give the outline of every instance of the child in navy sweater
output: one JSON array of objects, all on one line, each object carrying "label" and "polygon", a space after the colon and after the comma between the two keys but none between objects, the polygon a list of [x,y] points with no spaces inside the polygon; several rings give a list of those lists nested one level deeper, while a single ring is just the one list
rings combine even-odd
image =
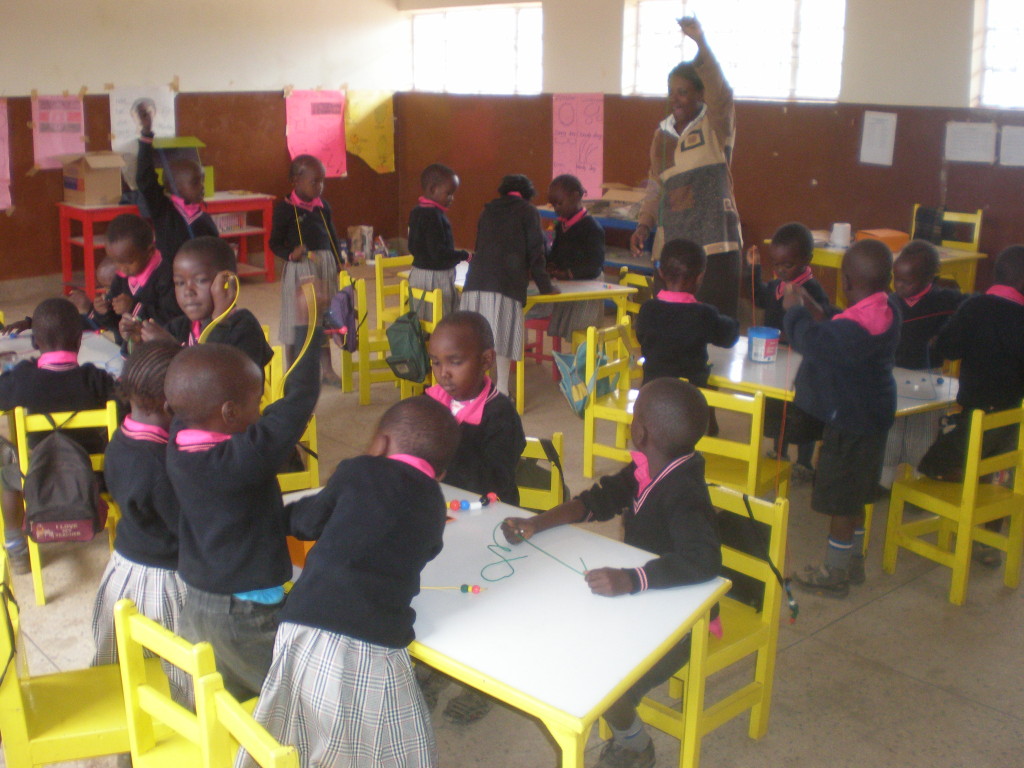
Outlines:
[{"label": "child in navy sweater", "polygon": [[[776,278],[765,284],[762,280],[760,257],[757,247],[753,246],[747,251],[747,262],[753,269],[754,299],[756,306],[764,310],[763,325],[782,331],[780,342],[786,343],[783,320],[785,313],[782,301],[786,285],[801,285],[810,299],[823,309],[829,307],[829,301],[821,286],[813,276],[810,265],[813,256],[814,242],[813,235],[807,227],[797,222],[791,222],[778,228],[771,239],[769,253]],[[774,448],[771,457],[787,456],[789,443],[797,443],[797,461],[793,468],[794,480],[807,480],[813,477],[812,461],[815,443],[820,436],[821,424],[791,404],[785,405],[780,400],[770,399],[766,402],[764,435],[774,440]],[[782,424],[785,413],[785,428]]]},{"label": "child in navy sweater", "polygon": [[825,561],[821,567],[809,566],[795,580],[806,589],[833,597],[846,597],[851,583],[860,585],[864,581],[863,546],[864,505],[874,501],[882,469],[887,434],[893,423],[896,409],[896,387],[892,372],[900,328],[899,310],[887,292],[892,272],[892,254],[883,242],[865,239],[854,244],[844,255],[840,279],[852,306],[828,320],[800,286],[788,286],[784,298],[786,331],[792,347],[804,356],[795,379],[795,405],[824,423],[823,439],[812,494],[812,509],[831,517]]},{"label": "child in navy sweater", "polygon": [[706,386],[709,375],[707,344],[728,348],[736,343],[739,333],[738,321],[719,313],[713,305],[700,303],[694,295],[700,286],[707,261],[702,247],[695,243],[681,239],[665,244],[657,272],[666,286],[656,297],[644,303],[637,316],[636,333],[644,358],[644,384],[661,377],[685,378],[698,387]]},{"label": "child in navy sweater", "polygon": [[[41,353],[38,359],[24,360],[0,376],[0,410],[6,411],[22,405],[31,412],[42,413],[86,410],[104,407],[108,400],[115,397],[115,382],[108,373],[88,363],[80,366],[77,360],[83,332],[81,316],[74,305],[65,298],[46,299],[36,307],[32,317],[32,344]],[[27,542],[22,528],[24,513],[21,474],[15,449],[10,442],[0,437],[0,457],[3,491],[2,505],[7,553],[14,573],[27,573],[29,569]],[[94,430],[70,430],[69,434],[91,452],[103,451],[106,441],[106,430],[100,435]],[[43,438],[42,434],[29,437],[30,448]]]},{"label": "child in navy sweater", "polygon": [[[607,476],[579,497],[532,518],[509,518],[501,526],[508,542],[516,544],[554,526],[623,516],[624,542],[657,555],[642,568],[628,569],[602,567],[586,570],[585,580],[593,593],[609,597],[703,582],[720,574],[721,556],[716,516],[706,487],[703,458],[694,448],[708,427],[709,409],[701,392],[686,382],[665,378],[643,385],[637,397],[631,429],[633,462],[615,475]],[[664,682],[689,661],[689,634],[603,714],[615,736],[604,748],[598,768],[618,766],[654,766],[654,747],[636,712],[637,705],[650,690]],[[721,625],[716,620],[712,631],[721,634]]]},{"label": "child in navy sweater", "polygon": [[[130,318],[122,318],[121,331],[124,336],[133,336],[144,341],[171,340],[185,346],[196,345],[207,326],[230,308],[238,289],[234,252],[225,240],[212,237],[201,237],[190,241],[183,246],[174,260],[173,275],[176,297],[185,315],[173,319],[163,329],[151,319],[140,323]],[[274,354],[258,319],[247,309],[235,308],[210,331],[207,341],[231,345],[241,349],[263,370]]]},{"label": "child in navy sweater", "polygon": [[258,694],[270,665],[278,613],[284,601],[284,585],[292,576],[280,488],[276,475],[305,429],[319,396],[320,382],[317,348],[322,336],[317,330],[312,343],[285,382],[284,397],[259,411],[264,382],[262,372],[239,348],[208,342],[182,351],[171,364],[166,377],[167,402],[175,416],[167,456],[167,471],[180,504],[179,574],[189,588],[181,618],[181,634],[192,642],[211,641],[227,688],[242,699]]},{"label": "child in navy sweater", "polygon": [[[329,204],[322,198],[325,175],[324,165],[315,157],[307,154],[296,157],[290,165],[290,177],[293,188],[292,194],[274,205],[270,242],[270,246],[276,256],[286,261],[281,276],[282,299],[279,338],[285,349],[285,365],[289,366],[303,340],[296,337],[296,309],[294,299],[296,290],[303,278],[311,276],[316,278],[326,287],[331,289],[338,284],[338,275],[343,266],[338,237]],[[320,350],[322,383],[339,387],[340,379],[332,368],[329,343]]]},{"label": "child in navy sweater", "polygon": [[[406,648],[414,638],[412,599],[419,593],[421,569],[440,552],[446,517],[445,501],[436,478],[442,477],[460,436],[458,427],[448,410],[429,398],[417,397],[396,403],[383,415],[366,455],[342,461],[322,491],[291,504],[284,510],[291,532],[300,539],[317,540],[282,612],[270,670],[253,716],[281,743],[298,745],[301,765],[325,768],[373,768],[384,765],[435,766],[438,761],[433,731]],[[246,758],[241,766],[255,765]]]},{"label": "child in navy sweater", "polygon": [[[131,411],[111,440],[105,452],[105,476],[107,488],[121,510],[115,547],[101,580],[93,610],[92,629],[96,649],[92,665],[116,664],[118,659],[113,620],[114,606],[122,597],[134,601],[140,612],[175,633],[179,633],[179,618],[185,599],[185,587],[178,575],[178,504],[167,474],[165,462],[171,416],[165,408],[164,379],[170,363],[181,350],[178,344],[157,341],[139,345],[128,358],[120,379],[121,391],[131,404]],[[163,664],[175,701],[190,706],[192,686],[189,676],[173,665]]]},{"label": "child in navy sweater", "polygon": [[216,225],[204,206],[204,170],[195,160],[180,158],[171,163],[169,178],[165,178],[167,189],[158,180],[154,165],[152,114],[146,106],[137,109],[142,129],[139,143],[136,176],[137,185],[154,226],[156,246],[164,258],[173,260],[182,244],[195,237],[220,235]]},{"label": "child in navy sweater", "polygon": [[441,288],[443,300],[443,315],[447,315],[459,308],[459,295],[455,285],[455,266],[469,258],[469,252],[455,248],[452,227],[446,215],[461,181],[451,168],[438,162],[425,167],[420,179],[422,192],[417,205],[409,215],[409,250],[413,257],[413,264],[409,280],[410,287],[430,291]]},{"label": "child in navy sweater", "polygon": [[894,294],[902,317],[901,337],[896,353],[896,366],[913,369],[937,368],[941,365],[941,359],[931,360],[931,348],[937,336],[966,297],[957,290],[941,287],[935,284],[940,264],[938,251],[933,244],[924,240],[913,240],[905,246],[895,261],[893,269]]}]

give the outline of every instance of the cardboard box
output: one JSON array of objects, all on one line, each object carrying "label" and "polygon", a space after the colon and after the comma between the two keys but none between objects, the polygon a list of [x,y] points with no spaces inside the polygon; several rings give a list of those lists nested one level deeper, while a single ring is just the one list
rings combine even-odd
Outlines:
[{"label": "cardboard box", "polygon": [[64,202],[80,205],[115,205],[120,202],[122,193],[121,170],[125,161],[119,153],[110,151],[100,151],[61,156],[63,171]]},{"label": "cardboard box", "polygon": [[888,245],[893,254],[898,254],[901,249],[909,242],[910,238],[908,233],[891,229],[873,229],[869,230],[860,230],[856,232],[855,240],[874,239],[882,241]]}]

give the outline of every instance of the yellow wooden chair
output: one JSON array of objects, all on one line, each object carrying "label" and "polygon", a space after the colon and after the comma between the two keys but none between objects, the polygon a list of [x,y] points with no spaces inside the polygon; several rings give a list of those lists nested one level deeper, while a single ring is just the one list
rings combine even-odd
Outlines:
[{"label": "yellow wooden chair", "polygon": [[[395,383],[397,379],[386,362],[389,346],[384,329],[373,326],[366,322],[361,322],[358,329],[357,371],[359,379],[359,405],[369,405],[371,401],[371,384],[384,382]],[[354,281],[357,307],[360,313],[365,313],[367,297],[366,280],[361,278]]]},{"label": "yellow wooden chair", "polygon": [[158,665],[155,670],[146,663],[146,651],[194,676],[193,682],[216,671],[213,648],[207,641],[193,645],[154,621],[140,614],[131,600],[121,600],[115,605],[114,620],[133,768],[180,768],[187,766],[214,768],[210,746],[215,716],[206,699],[196,695],[194,714],[170,697],[166,675]]},{"label": "yellow wooden chair", "polygon": [[[440,288],[430,291],[423,289],[410,288],[405,280],[400,285],[403,295],[401,314],[408,313],[410,305],[415,306],[420,317],[420,324],[425,334],[429,336],[435,330],[443,315],[443,294]],[[420,384],[402,379],[399,380],[400,394],[401,399],[422,394],[426,387],[434,383],[432,371],[428,371],[426,380]],[[430,320],[422,319],[429,313]],[[423,312],[420,308],[428,310]]]},{"label": "yellow wooden chair", "polygon": [[[892,485],[882,567],[889,573],[895,573],[898,548],[905,548],[952,570],[949,602],[960,606],[965,601],[974,540],[1005,552],[1004,585],[1014,589],[1019,585],[1022,551],[1024,547],[1024,427],[1024,407],[988,414],[976,409],[971,413],[966,465],[963,483],[945,482],[923,477],[914,478],[909,466],[902,466],[902,476]],[[993,456],[983,457],[983,438],[987,432],[1012,425],[1018,426],[1019,436],[1014,449]],[[1013,487],[1008,487],[982,482],[983,477],[1003,470],[1014,470]],[[904,507],[908,503],[930,512],[932,516],[904,521]],[[985,528],[985,523],[1009,517],[1009,532],[1005,535]],[[935,544],[923,538],[932,534],[936,536]]]},{"label": "yellow wooden chair", "polygon": [[407,290],[402,288],[398,273],[410,269],[413,262],[413,255],[395,257],[376,257],[375,262],[375,326],[378,330],[382,330],[396,319],[403,313],[402,306],[403,296],[407,296]]},{"label": "yellow wooden chair", "polygon": [[[13,597],[6,553],[0,553],[2,615],[0,619],[6,626],[0,629],[0,658],[7,659],[0,681],[0,722],[4,760],[7,768],[24,768],[74,760],[81,760],[127,752],[129,748],[129,736],[119,668],[116,664],[30,677],[25,659],[18,607]],[[162,674],[158,659],[150,659],[144,665],[155,675]]]},{"label": "yellow wooden chair", "polygon": [[631,316],[635,317],[643,303],[653,296],[653,276],[632,272],[625,266],[620,268],[619,275],[619,285],[634,286],[639,290],[625,298],[625,312]]},{"label": "yellow wooden chair", "polygon": [[[91,410],[45,414],[29,414],[24,407],[15,408],[14,419],[19,466],[23,476],[28,474],[31,451],[28,438],[30,433],[43,433],[53,431],[53,427],[47,416],[61,429],[77,429],[81,428],[106,429],[108,441],[118,427],[117,402],[110,399],[105,407]],[[28,543],[32,576],[36,603],[43,606],[46,602],[39,545],[29,536]],[[100,495],[108,506],[106,526],[111,550],[113,550],[117,523],[120,518],[120,511],[110,494],[104,493]],[[104,452],[89,454],[95,472],[102,472],[104,465]]]},{"label": "yellow wooden chair", "polygon": [[217,672],[200,678],[196,683],[196,697],[206,703],[205,708],[214,718],[210,748],[212,765],[227,768],[233,765],[238,747],[244,748],[251,758],[263,768],[299,768],[298,751],[294,746],[283,746],[260,724],[254,720],[250,712],[224,688],[222,676]]},{"label": "yellow wooden chair", "polygon": [[303,470],[283,472],[279,473],[277,477],[283,493],[320,487],[318,452],[317,427],[316,415],[313,413],[298,443],[306,449],[300,448],[298,453],[302,454],[305,465]]},{"label": "yellow wooden chair", "polygon": [[[638,708],[640,717],[647,723],[681,740],[680,766],[696,765],[700,754],[702,737],[749,709],[748,736],[758,740],[767,733],[771,702],[783,590],[768,561],[723,545],[722,550],[723,566],[762,582],[764,589],[762,610],[729,597],[722,599],[720,606],[723,637],[693,638],[694,652],[698,652],[698,642],[706,646],[706,678],[754,656],[752,680],[745,674],[739,681],[741,685],[716,703],[699,713],[697,731],[693,738],[682,739],[687,703],[683,697],[688,668],[684,667],[670,680],[669,695],[680,700],[679,707],[671,707],[648,698],[643,699]],[[724,513],[749,520],[750,516],[771,529],[767,539],[767,553],[779,573],[784,572],[788,518],[788,500],[780,498],[772,502],[750,497],[726,488],[711,486],[709,490],[713,505]]]},{"label": "yellow wooden chair", "polygon": [[789,461],[768,459],[762,456],[762,451],[765,398],[763,393],[759,392],[751,396],[703,389],[701,391],[710,407],[717,409],[719,413],[731,412],[747,420],[749,427],[744,439],[734,440],[721,436],[705,436],[698,442],[697,447],[704,457],[706,464],[705,474],[708,481],[748,494],[761,497],[788,497],[791,465]]},{"label": "yellow wooden chair", "polygon": [[517,476],[517,485],[520,497],[519,507],[544,512],[562,503],[565,499],[563,494],[564,480],[560,466],[563,453],[563,432],[557,432],[552,435],[551,443],[558,460],[557,464],[548,456],[539,438],[526,437],[526,446],[520,458],[530,461],[546,462],[551,466],[547,484],[542,487],[521,483]]},{"label": "yellow wooden chair", "polygon": [[[944,247],[972,252],[978,252],[979,248],[983,209],[979,209],[974,212],[963,212],[943,211],[943,224],[953,224],[958,232],[970,228],[971,235],[969,239],[944,240],[940,243]],[[911,232],[914,233],[914,226],[920,204],[914,204],[911,222]]]},{"label": "yellow wooden chair", "polygon": [[[623,335],[629,333],[629,322],[627,317],[623,324],[601,329],[592,327],[587,330],[584,385],[590,390],[587,396],[584,417],[583,473],[585,477],[593,477],[595,456],[610,458],[627,463],[631,460],[626,445],[635,401],[638,390],[630,388],[630,357],[627,343],[623,341]],[[597,421],[611,421],[615,426],[615,442],[611,444],[598,443],[597,434]],[[610,393],[597,396],[597,382],[606,378],[614,380],[614,387]]]}]

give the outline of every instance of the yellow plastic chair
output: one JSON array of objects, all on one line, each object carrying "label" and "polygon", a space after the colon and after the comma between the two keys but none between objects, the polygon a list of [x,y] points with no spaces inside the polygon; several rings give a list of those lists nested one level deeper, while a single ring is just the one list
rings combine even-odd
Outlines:
[{"label": "yellow plastic chair", "polygon": [[639,290],[625,298],[625,310],[627,314],[635,317],[643,303],[653,296],[653,280],[652,276],[629,271],[628,267],[620,267],[618,284],[635,287]]},{"label": "yellow plastic chair", "polygon": [[[359,405],[369,405],[371,401],[371,384],[384,382],[395,383],[397,379],[385,361],[389,348],[385,331],[366,322],[361,322],[358,329],[357,371],[359,379]],[[357,307],[361,313],[365,313],[367,297],[366,280],[361,278],[354,281]]]},{"label": "yellow plastic chair", "polygon": [[[697,731],[693,738],[682,739],[687,703],[683,698],[688,667],[684,667],[670,680],[669,695],[681,700],[677,709],[645,697],[639,705],[639,716],[647,723],[681,740],[679,766],[697,765],[703,736],[750,709],[748,736],[759,740],[768,730],[782,599],[782,588],[767,561],[724,545],[722,549],[723,566],[757,580],[764,586],[763,606],[761,610],[729,597],[720,602],[723,637],[693,638],[694,652],[698,652],[698,642],[706,646],[706,678],[754,656],[752,680],[744,672],[738,688],[699,714]],[[712,504],[724,514],[731,514],[749,520],[750,515],[771,529],[767,537],[767,553],[780,573],[784,573],[788,517],[788,500],[780,498],[771,502],[747,496],[750,507],[748,514],[743,494],[721,487],[709,487]]]},{"label": "yellow plastic chair", "polygon": [[298,750],[294,747],[282,745],[260,724],[254,720],[250,712],[224,688],[222,676],[217,672],[200,678],[196,683],[196,698],[205,702],[205,709],[213,714],[214,720],[210,747],[213,765],[228,768],[233,765],[237,749],[241,746],[257,764],[265,768],[299,768]]},{"label": "yellow plastic chair", "polygon": [[[588,478],[593,477],[595,456],[601,456],[627,463],[631,460],[626,447],[629,426],[632,420],[633,408],[638,390],[630,388],[630,357],[627,343],[623,341],[623,335],[629,333],[629,322],[627,317],[623,324],[607,328],[587,328],[584,386],[593,382],[592,388],[587,396],[584,415],[583,475]],[[615,444],[604,444],[597,442],[597,421],[611,421],[615,426]],[[614,380],[617,375],[614,387],[610,393],[601,396],[597,396],[597,382],[606,378]]]},{"label": "yellow plastic chair", "polygon": [[413,255],[395,257],[384,257],[378,256],[375,260],[375,326],[378,330],[382,330],[402,314],[402,297],[407,295],[407,291],[401,287],[401,280],[398,273],[410,269],[413,262]]},{"label": "yellow plastic chair", "polygon": [[[103,408],[74,412],[62,412],[48,414],[60,429],[106,428],[108,441],[118,427],[117,402],[111,399]],[[28,441],[29,434],[51,432],[54,428],[45,414],[29,414],[24,407],[17,407],[14,412],[15,435],[20,469],[23,475],[28,475],[31,450]],[[36,604],[43,606],[46,602],[39,545],[31,538],[27,538]],[[108,514],[106,524],[110,549],[113,550],[116,533],[116,525],[120,518],[120,509],[109,494],[102,492],[101,496],[108,506]],[[104,452],[89,454],[95,472],[102,472],[104,465]]]},{"label": "yellow plastic chair", "polygon": [[170,697],[166,675],[158,665],[155,669],[146,663],[146,652],[193,675],[193,682],[216,671],[213,648],[207,641],[193,645],[156,622],[139,613],[131,600],[117,601],[113,611],[132,763],[134,768],[182,768],[186,766],[213,768],[211,744],[215,717],[207,699],[196,694],[194,714]]},{"label": "yellow plastic chair", "polygon": [[313,413],[298,443],[306,449],[298,448],[305,462],[305,469],[296,471],[282,472],[277,475],[282,493],[286,493],[320,487],[316,414]]},{"label": "yellow plastic chair", "polygon": [[[0,658],[7,659],[0,683],[0,722],[4,760],[7,768],[29,768],[59,762],[87,759],[126,752],[129,748],[129,736],[119,668],[116,664],[30,677],[25,660],[19,610],[11,591],[11,579],[5,551],[0,556],[2,615],[0,619],[7,626],[0,629]],[[150,659],[144,665],[155,675],[162,674],[158,659]]]},{"label": "yellow plastic chair", "polygon": [[[971,238],[966,240],[943,240],[940,244],[944,247],[972,252],[978,252],[979,248],[983,210],[979,209],[974,212],[963,212],[943,211],[943,223],[957,225],[958,230],[967,227],[971,228]],[[914,225],[920,204],[914,204],[911,222],[911,232],[914,233]]]},{"label": "yellow plastic chair", "polygon": [[731,412],[749,420],[749,430],[744,439],[734,440],[721,436],[714,437],[704,436],[695,447],[703,454],[706,464],[705,475],[707,480],[741,492],[760,497],[787,497],[792,464],[788,461],[765,459],[761,452],[764,418],[765,400],[764,393],[758,392],[752,396],[701,389],[710,407],[717,409],[719,413]]},{"label": "yellow plastic chair", "polygon": [[[403,280],[400,284],[402,295],[401,314],[408,313],[410,305],[417,307],[417,311],[420,315],[420,325],[427,337],[435,330],[443,315],[443,294],[440,288],[431,291],[409,287],[407,282]],[[422,394],[426,387],[434,383],[432,371],[428,371],[426,380],[420,384],[402,379],[399,380],[400,394],[401,399]],[[423,315],[428,313],[422,312],[420,308],[429,310],[430,321],[423,319]]]},{"label": "yellow plastic chair", "polygon": [[[551,461],[544,449],[540,439],[531,437],[526,437],[526,447],[522,454],[521,459],[547,462],[550,466],[549,483],[544,487],[538,487],[517,482],[520,499],[519,506],[527,509],[546,511],[564,502],[564,479],[559,465]],[[557,432],[552,435],[551,442],[560,464],[563,453],[563,432]]]},{"label": "yellow plastic chair", "polygon": [[[945,482],[923,477],[914,478],[910,466],[902,466],[902,476],[892,485],[882,567],[889,573],[894,573],[899,548],[904,548],[952,570],[949,602],[962,606],[966,596],[973,541],[990,546],[1005,553],[1004,584],[1012,589],[1018,587],[1024,541],[1024,428],[1024,409],[1018,408],[987,414],[979,410],[971,412],[966,464],[963,483]],[[992,456],[982,457],[984,433],[1015,424],[1020,434],[1014,449]],[[1009,488],[981,481],[984,477],[1003,470],[1014,470],[1014,485]],[[904,521],[904,506],[911,504],[930,512],[933,516]],[[1009,527],[1006,535],[985,528],[984,523],[1009,518]],[[935,544],[923,538],[932,534],[936,535]]]}]

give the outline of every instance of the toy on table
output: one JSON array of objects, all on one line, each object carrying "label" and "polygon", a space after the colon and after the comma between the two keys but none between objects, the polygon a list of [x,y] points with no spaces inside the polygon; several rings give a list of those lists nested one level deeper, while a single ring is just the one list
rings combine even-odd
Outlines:
[{"label": "toy on table", "polygon": [[498,495],[492,492],[480,497],[479,501],[473,502],[466,500],[453,500],[448,504],[450,511],[457,511],[480,510],[492,503],[500,501]]},{"label": "toy on table", "polygon": [[457,590],[463,593],[479,594],[481,592],[486,590],[486,588],[476,585],[463,584],[459,586],[424,586],[420,589],[427,590]]}]

